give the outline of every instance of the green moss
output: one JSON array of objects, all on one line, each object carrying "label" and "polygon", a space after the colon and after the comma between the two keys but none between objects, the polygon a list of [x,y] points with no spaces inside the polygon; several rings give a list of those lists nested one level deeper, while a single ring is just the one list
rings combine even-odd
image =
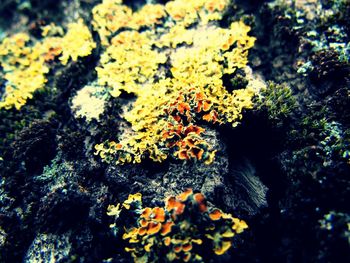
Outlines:
[{"label": "green moss", "polygon": [[260,111],[264,112],[272,123],[277,126],[281,126],[290,118],[292,114],[295,110],[297,106],[297,102],[295,97],[292,92],[291,88],[286,84],[278,84],[271,81],[267,83],[266,89],[262,89],[258,97],[255,98],[255,108]]}]

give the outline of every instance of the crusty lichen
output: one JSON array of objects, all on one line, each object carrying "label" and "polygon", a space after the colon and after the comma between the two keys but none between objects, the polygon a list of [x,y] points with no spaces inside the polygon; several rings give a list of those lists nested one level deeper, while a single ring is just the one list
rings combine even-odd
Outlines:
[{"label": "crusty lichen", "polygon": [[84,87],[76,93],[72,100],[72,104],[71,108],[76,118],[85,118],[88,123],[94,119],[98,121],[100,117],[103,113],[108,95],[104,88],[93,84]]}]

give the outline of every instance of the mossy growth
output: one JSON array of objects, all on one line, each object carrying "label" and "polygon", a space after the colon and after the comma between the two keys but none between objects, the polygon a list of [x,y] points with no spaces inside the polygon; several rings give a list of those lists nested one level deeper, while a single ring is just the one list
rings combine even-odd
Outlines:
[{"label": "mossy growth", "polygon": [[259,111],[265,112],[269,121],[274,125],[278,127],[282,126],[286,121],[290,120],[291,115],[296,109],[297,105],[297,101],[290,87],[286,84],[278,84],[272,81],[268,81],[265,88],[261,89],[259,94],[254,98],[255,104],[255,108]]},{"label": "mossy growth", "polygon": [[[28,127],[33,120],[41,118],[42,114],[37,110],[30,109],[32,110],[26,112],[26,114],[19,116],[18,112],[12,111],[0,111],[0,118],[1,120],[0,129],[2,133],[0,137],[0,157],[4,157],[5,153],[9,151],[11,143],[16,139],[16,136],[23,128]],[[11,160],[6,160],[9,161]]]},{"label": "mossy growth", "polygon": [[286,145],[292,149],[284,152],[281,156],[281,160],[283,164],[283,168],[289,176],[298,177],[303,176],[319,180],[320,182],[335,172],[341,174],[348,169],[350,152],[350,134],[347,127],[335,119],[331,111],[326,104],[317,103],[313,103],[304,108],[304,113],[294,120],[293,125],[290,125],[290,129],[286,136]]}]

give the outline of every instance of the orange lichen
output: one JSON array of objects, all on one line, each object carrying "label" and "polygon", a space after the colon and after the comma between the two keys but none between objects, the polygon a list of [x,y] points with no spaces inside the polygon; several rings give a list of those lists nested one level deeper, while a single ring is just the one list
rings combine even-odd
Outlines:
[{"label": "orange lichen", "polygon": [[165,242],[163,243],[167,246],[170,246],[171,242],[171,238],[168,236],[166,237],[165,237],[163,241]]},{"label": "orange lichen", "polygon": [[[213,255],[221,256],[231,248],[233,240],[237,234],[238,234],[248,227],[244,221],[222,212],[218,208],[211,209],[207,209],[205,197],[200,193],[193,193],[192,189],[188,189],[176,197],[172,196],[167,198],[165,204],[166,210],[160,207],[140,209],[142,205],[139,199],[135,200],[135,204],[131,203],[134,208],[133,215],[138,214],[137,223],[126,228],[122,238],[128,241],[128,246],[124,249],[130,253],[136,262],[142,261],[147,262],[158,262],[162,260],[188,262],[207,262],[209,259],[200,254],[202,244],[206,245],[205,249],[212,250]],[[179,214],[177,210],[180,203],[182,212]],[[160,214],[160,218],[156,217]]]},{"label": "orange lichen", "polygon": [[152,209],[148,207],[144,209],[140,217],[142,218],[149,219],[152,213]]},{"label": "orange lichen", "polygon": [[176,197],[179,200],[183,202],[187,200],[193,193],[192,189],[188,189]]},{"label": "orange lichen", "polygon": [[152,235],[159,232],[161,229],[162,225],[159,223],[151,222],[148,224],[147,235]]},{"label": "orange lichen", "polygon": [[207,211],[207,207],[206,202],[204,195],[200,193],[196,193],[195,195],[194,193],[194,200],[197,202],[200,213],[201,211],[202,213]]},{"label": "orange lichen", "polygon": [[209,216],[211,219],[216,221],[217,220],[221,219],[222,215],[222,212],[218,209],[216,209],[210,213]]},{"label": "orange lichen", "polygon": [[159,207],[156,207],[152,209],[152,212],[153,220],[159,222],[164,222],[165,218],[165,213],[164,209]]},{"label": "orange lichen", "polygon": [[175,197],[169,197],[166,201],[166,207],[167,211],[175,211],[176,215],[179,215],[183,213],[185,207],[184,204],[178,201],[177,201]]},{"label": "orange lichen", "polygon": [[165,236],[171,232],[173,225],[174,227],[174,222],[170,221],[165,223],[162,225],[161,235]]}]

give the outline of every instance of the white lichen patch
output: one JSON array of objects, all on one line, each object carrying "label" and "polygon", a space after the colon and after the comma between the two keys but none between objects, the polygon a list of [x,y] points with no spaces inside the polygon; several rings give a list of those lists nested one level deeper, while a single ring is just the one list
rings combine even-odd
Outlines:
[{"label": "white lichen patch", "polygon": [[260,90],[266,89],[266,83],[262,75],[257,73],[253,72],[252,68],[248,66],[247,65],[244,69],[244,71],[246,75],[246,79],[248,80],[248,84],[247,88],[254,90],[255,94],[259,95]]},{"label": "white lichen patch", "polygon": [[100,117],[104,111],[106,102],[109,96],[104,87],[97,86],[93,85],[88,85],[78,91],[74,98],[72,100],[72,104],[71,109],[74,114],[75,118],[84,118],[85,116],[87,122],[93,121],[91,120],[94,119],[98,121]]}]

